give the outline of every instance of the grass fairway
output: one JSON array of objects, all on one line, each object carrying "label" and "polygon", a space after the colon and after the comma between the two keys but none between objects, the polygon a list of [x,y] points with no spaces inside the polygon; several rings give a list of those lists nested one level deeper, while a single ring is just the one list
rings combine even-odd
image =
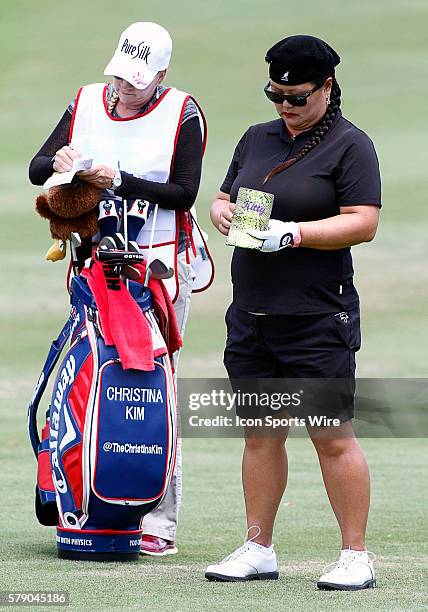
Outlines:
[{"label": "grass fairway", "polygon": [[[209,126],[209,139],[198,203],[199,217],[208,230],[208,207],[224,176],[236,142],[249,124],[273,119],[273,110],[261,92],[266,80],[265,49],[288,33],[310,33],[327,39],[343,56],[337,73],[343,92],[343,114],[369,133],[376,145],[382,169],[384,209],[376,241],[354,249],[356,280],[361,295],[363,320],[363,346],[359,356],[359,376],[427,378],[428,228],[426,209],[426,116],[428,52],[426,42],[428,6],[424,0],[362,0],[357,3],[329,0],[321,5],[314,0],[296,5],[272,0],[219,0],[215,3],[123,0],[119,4],[106,1],[9,0],[1,5],[2,108],[0,165],[2,226],[1,257],[4,283],[0,298],[0,455],[1,461],[0,590],[69,590],[72,610],[135,609],[193,611],[228,610],[425,610],[423,569],[427,566],[426,531],[426,440],[362,440],[372,472],[373,498],[367,546],[377,553],[378,589],[360,593],[320,593],[314,584],[323,566],[337,558],[338,532],[321,481],[314,452],[306,439],[290,439],[290,482],[278,516],[275,539],[281,574],[279,582],[225,585],[205,582],[202,572],[208,563],[218,560],[240,544],[245,532],[240,476],[241,440],[184,440],[184,495],[179,532],[179,555],[157,561],[144,559],[132,565],[77,563],[57,560],[53,531],[38,525],[32,511],[35,464],[26,435],[26,408],[50,342],[64,322],[68,299],[64,289],[65,263],[49,264],[42,259],[50,243],[48,226],[31,211],[37,190],[27,182],[27,164],[81,84],[99,81],[121,30],[134,20],[158,21],[171,31],[175,46],[167,82],[194,94],[206,112]],[[217,268],[216,282],[208,293],[195,296],[180,365],[182,377],[223,377],[224,312],[230,299],[229,262],[231,252],[212,231],[210,237]]]},{"label": "grass fairway", "polygon": [[181,611],[262,610],[267,607],[271,610],[424,610],[424,579],[428,557],[421,544],[426,534],[426,493],[420,489],[419,471],[423,467],[424,441],[388,440],[363,440],[373,477],[373,504],[369,527],[368,547],[377,553],[378,588],[360,593],[317,592],[315,583],[324,565],[335,559],[338,542],[336,525],[324,491],[314,452],[308,440],[292,439],[289,445],[290,481],[280,509],[276,527],[275,542],[280,568],[280,580],[242,584],[207,583],[203,575],[206,564],[220,559],[241,543],[245,530],[239,468],[242,442],[238,440],[185,440],[185,493],[179,533],[179,555],[158,560],[146,558],[126,565],[63,561],[56,558],[55,530],[36,525],[31,506],[33,476],[23,433],[18,433],[21,421],[15,416],[12,429],[15,433],[13,443],[1,440],[2,486],[8,488],[1,533],[2,542],[0,590],[69,590],[72,610],[140,609]]}]

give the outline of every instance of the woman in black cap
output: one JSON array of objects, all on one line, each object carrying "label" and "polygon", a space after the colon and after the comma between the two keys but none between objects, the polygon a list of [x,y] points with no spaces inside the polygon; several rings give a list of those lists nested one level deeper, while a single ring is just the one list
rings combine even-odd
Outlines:
[{"label": "woman in black cap", "polygon": [[[239,187],[274,193],[274,204],[268,230],[248,232],[260,240],[261,250],[235,247],[232,263],[233,301],[226,315],[228,333],[224,360],[230,379],[296,378],[339,379],[349,383],[345,393],[320,393],[322,415],[338,418],[339,426],[307,427],[317,452],[327,493],[341,530],[342,548],[339,561],[331,571],[321,576],[317,586],[324,589],[356,590],[376,586],[374,571],[365,546],[365,533],[369,506],[370,486],[368,467],[352,429],[355,354],[360,346],[359,298],[354,286],[350,246],[373,240],[377,228],[380,205],[380,181],[378,161],[372,142],[367,135],[341,115],[341,91],[334,74],[341,57],[327,44],[316,37],[299,35],[285,38],[267,52],[270,80],[264,92],[281,118],[250,127],[238,143],[226,177],[211,210],[212,222],[222,234],[228,235]],[[287,482],[287,458],[284,445],[289,430],[285,425],[277,436],[253,436],[247,427],[243,463],[243,481],[248,529],[246,542],[226,559],[206,569],[208,580],[234,581],[278,578],[278,572],[272,537],[275,516]],[[300,417],[299,408],[289,406],[288,415]]]}]

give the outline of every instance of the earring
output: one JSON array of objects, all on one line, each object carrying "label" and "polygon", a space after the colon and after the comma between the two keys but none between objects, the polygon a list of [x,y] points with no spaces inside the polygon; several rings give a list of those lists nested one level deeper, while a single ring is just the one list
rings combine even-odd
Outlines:
[{"label": "earring", "polygon": [[330,96],[327,96],[326,99],[327,105],[331,104],[330,103]]}]

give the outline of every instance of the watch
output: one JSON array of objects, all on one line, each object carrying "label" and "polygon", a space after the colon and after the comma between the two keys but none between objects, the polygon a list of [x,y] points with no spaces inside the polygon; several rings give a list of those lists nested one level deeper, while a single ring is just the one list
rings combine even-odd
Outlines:
[{"label": "watch", "polygon": [[111,189],[114,191],[120,187],[122,183],[122,179],[120,170],[117,170],[112,180]]}]

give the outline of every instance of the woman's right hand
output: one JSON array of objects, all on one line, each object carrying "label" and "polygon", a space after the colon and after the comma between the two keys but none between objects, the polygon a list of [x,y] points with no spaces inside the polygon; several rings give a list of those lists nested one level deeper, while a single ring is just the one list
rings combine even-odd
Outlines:
[{"label": "woman's right hand", "polygon": [[73,160],[82,156],[80,152],[68,145],[66,145],[57,151],[54,157],[53,168],[55,171],[61,173],[70,171],[72,168]]},{"label": "woman's right hand", "polygon": [[227,236],[229,233],[230,228],[232,219],[236,208],[235,204],[228,202],[221,208],[219,216],[219,221],[218,228],[221,233]]},{"label": "woman's right hand", "polygon": [[225,193],[220,192],[217,198],[213,203],[211,210],[211,219],[215,227],[223,234],[227,236],[229,232],[233,215],[237,206],[229,201],[230,195]]}]

